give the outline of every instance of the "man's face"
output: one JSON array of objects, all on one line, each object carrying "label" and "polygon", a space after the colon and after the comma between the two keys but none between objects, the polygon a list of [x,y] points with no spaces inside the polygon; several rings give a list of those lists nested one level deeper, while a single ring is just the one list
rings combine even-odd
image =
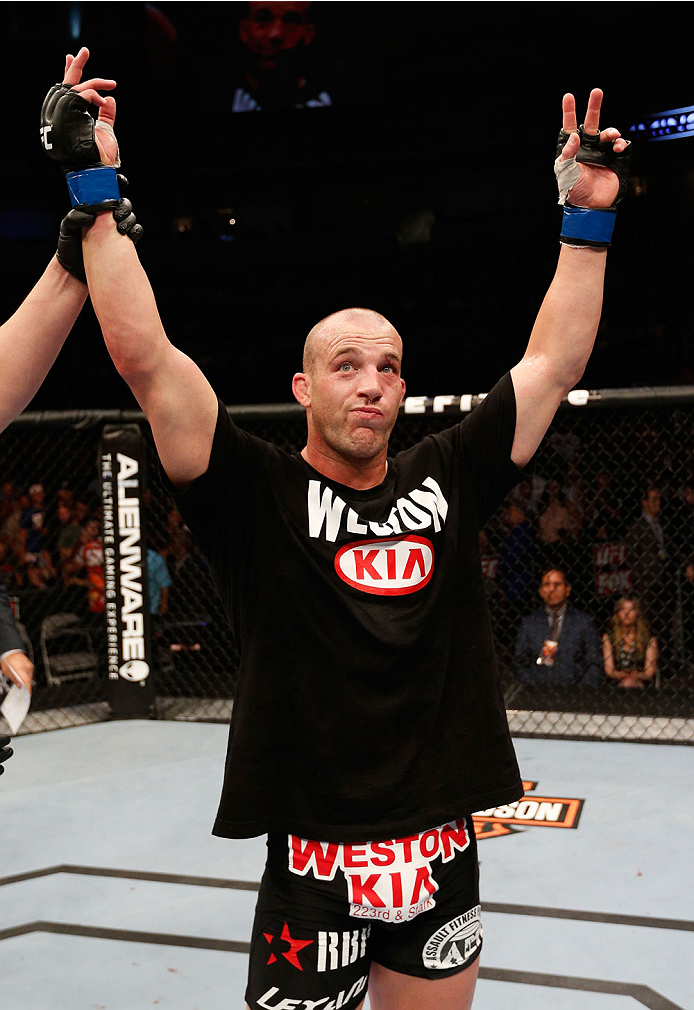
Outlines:
[{"label": "man's face", "polygon": [[271,61],[267,65],[269,70],[280,54],[293,50],[302,45],[308,45],[312,42],[315,32],[315,27],[307,22],[306,12],[309,4],[305,2],[266,2],[250,2],[248,16],[241,22],[239,31],[242,42],[255,55],[263,61]]},{"label": "man's face", "polygon": [[397,418],[399,406],[405,392],[405,384],[401,377],[402,344],[399,335],[391,328],[365,325],[364,329],[356,330],[354,322],[344,321],[336,325],[334,330],[321,337],[317,343],[310,371],[294,376],[294,392],[300,403],[307,408],[309,439],[331,455],[350,460],[374,458],[387,447],[388,439]]},{"label": "man's face", "polygon": [[646,495],[642,501],[643,508],[648,516],[655,517],[659,514],[661,507],[660,491],[650,488]]},{"label": "man's face", "polygon": [[571,589],[570,585],[566,582],[562,573],[558,571],[549,571],[543,577],[539,590],[539,594],[545,605],[555,609],[561,607],[569,597]]}]

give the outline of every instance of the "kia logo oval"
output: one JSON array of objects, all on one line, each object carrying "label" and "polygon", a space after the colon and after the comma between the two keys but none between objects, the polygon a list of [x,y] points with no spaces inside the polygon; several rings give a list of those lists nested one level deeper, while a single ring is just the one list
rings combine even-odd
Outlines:
[{"label": "kia logo oval", "polygon": [[395,538],[356,541],[343,547],[336,554],[334,565],[338,576],[346,583],[363,592],[380,595],[406,595],[417,591],[427,584],[432,575],[434,566],[434,549],[430,541],[425,538],[413,535],[407,535]]}]

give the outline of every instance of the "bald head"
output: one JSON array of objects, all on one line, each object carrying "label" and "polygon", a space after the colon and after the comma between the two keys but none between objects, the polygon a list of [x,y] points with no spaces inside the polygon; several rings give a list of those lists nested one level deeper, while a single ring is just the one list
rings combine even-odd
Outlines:
[{"label": "bald head", "polygon": [[330,340],[343,334],[353,333],[378,335],[393,334],[402,348],[401,338],[390,322],[378,312],[363,308],[348,308],[331,314],[319,321],[310,331],[306,338],[303,355],[303,372],[312,373],[319,349],[326,346]]}]

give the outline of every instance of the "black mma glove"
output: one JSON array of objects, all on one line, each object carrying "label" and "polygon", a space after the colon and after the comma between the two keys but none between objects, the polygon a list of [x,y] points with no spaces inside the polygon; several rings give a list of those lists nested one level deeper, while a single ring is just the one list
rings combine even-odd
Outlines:
[{"label": "black mma glove", "polygon": [[[61,223],[56,256],[61,265],[81,282],[86,283],[82,252],[82,229],[91,226],[98,211],[112,208],[119,232],[129,236],[136,244],[144,230],[136,221],[130,201],[121,196],[129,184],[124,176],[114,171],[121,161],[117,158],[115,166],[103,166],[95,139],[95,119],[93,106],[68,85],[63,83],[54,85],[49,91],[41,108],[41,138],[44,149],[51,159],[58,162],[67,176],[73,207]],[[106,183],[84,177],[90,175],[97,176],[101,173],[107,177]],[[102,192],[104,188],[108,195],[104,199]]]},{"label": "black mma glove", "polygon": [[[631,141],[627,141],[627,147],[622,151],[616,154],[613,149],[613,141],[602,141],[599,134],[586,133],[583,124],[578,129],[580,140],[580,146],[575,158],[576,162],[598,165],[612,170],[618,178],[619,185],[618,194],[610,208],[603,208],[607,210],[613,210],[626,194],[629,176],[629,170],[633,148]],[[571,135],[562,129],[559,133],[555,158],[559,157]],[[572,159],[568,159],[563,170],[567,171],[572,164]],[[576,166],[574,182],[580,177]]]},{"label": "black mma glove", "polygon": [[49,158],[58,162],[65,173],[101,166],[101,157],[94,138],[94,123],[93,106],[67,84],[56,84],[48,92],[42,106],[40,134],[44,149]]},{"label": "black mma glove", "polygon": [[0,776],[4,771],[3,762],[7,761],[12,756],[13,752],[12,748],[7,745],[11,742],[11,738],[6,736],[0,736]]},{"label": "black mma glove", "polygon": [[[563,207],[562,229],[560,235],[560,242],[575,248],[588,247],[603,249],[610,247],[619,202],[623,199],[627,189],[632,148],[629,140],[625,149],[616,154],[613,148],[613,140],[601,141],[599,133],[591,134],[581,125],[577,130],[580,140],[580,145],[575,157],[562,159],[561,154],[572,133],[560,129],[556,152],[555,169],[559,190],[559,202]],[[586,163],[610,169],[618,178],[618,192],[612,204],[608,207],[591,209],[571,204],[567,198],[580,177],[579,163]]]},{"label": "black mma glove", "polygon": [[[58,162],[65,173],[73,207],[105,209],[118,203],[120,196],[115,169],[121,164],[118,156],[114,165],[103,165],[95,137],[95,117],[92,105],[68,84],[56,84],[49,91],[42,105],[40,135],[45,152],[53,160]],[[102,129],[113,134],[112,125],[101,122]]]}]

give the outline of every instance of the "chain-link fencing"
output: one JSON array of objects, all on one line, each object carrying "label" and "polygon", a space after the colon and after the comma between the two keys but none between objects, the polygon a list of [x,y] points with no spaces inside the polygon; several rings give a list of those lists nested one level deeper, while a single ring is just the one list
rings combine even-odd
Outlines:
[{"label": "chain-link fencing", "polygon": [[[530,470],[480,534],[480,555],[513,734],[694,743],[694,388],[653,390],[609,390],[573,396],[560,410]],[[104,425],[129,420],[141,423],[149,464],[144,494],[151,661],[156,701],[148,714],[160,718],[223,720],[230,716],[236,680],[237,651],[203,558],[160,480],[149,428],[138,412],[24,415],[0,437],[0,575],[15,602],[18,621],[34,653],[36,687],[23,733],[110,718],[106,616],[103,545],[104,517],[98,461]],[[478,401],[473,397],[408,398],[390,444],[395,452],[455,422]],[[306,426],[300,408],[277,407],[230,408],[239,426],[292,452],[303,446]]]}]

